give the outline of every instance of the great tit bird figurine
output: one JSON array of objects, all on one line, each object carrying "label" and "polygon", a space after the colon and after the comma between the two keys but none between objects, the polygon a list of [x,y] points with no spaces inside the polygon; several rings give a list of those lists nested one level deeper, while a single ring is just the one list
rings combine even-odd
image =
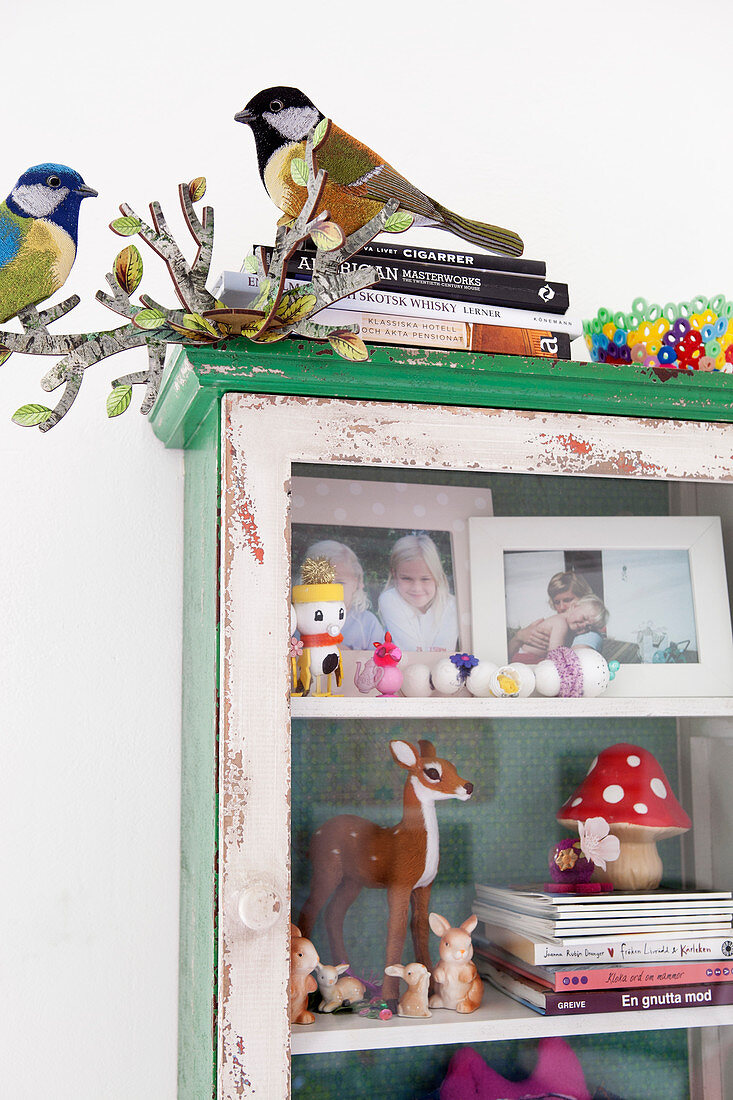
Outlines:
[{"label": "great tit bird figurine", "polygon": [[48,163],[34,166],[22,174],[8,196],[0,205],[0,323],[7,321],[27,306],[38,304],[60,289],[66,281],[76,257],[79,211],[81,203],[87,197],[97,196],[98,192],[87,185],[77,172],[63,165]]},{"label": "great tit bird figurine", "polygon": [[[316,213],[326,209],[347,236],[366,225],[389,200],[398,200],[400,210],[414,214],[414,224],[447,230],[466,241],[486,249],[511,255],[522,255],[522,239],[513,231],[465,218],[447,209],[421,191],[396,171],[384,158],[338,127],[331,120],[325,139],[317,146],[317,165],[328,173],[328,180]],[[325,117],[306,95],[296,88],[277,86],[259,92],[234,116],[235,120],[251,127],[254,135],[260,174],[270,198],[284,214],[283,223],[297,217],[307,197],[307,191],[292,179],[290,168],[293,158],[304,158],[307,133]]]}]

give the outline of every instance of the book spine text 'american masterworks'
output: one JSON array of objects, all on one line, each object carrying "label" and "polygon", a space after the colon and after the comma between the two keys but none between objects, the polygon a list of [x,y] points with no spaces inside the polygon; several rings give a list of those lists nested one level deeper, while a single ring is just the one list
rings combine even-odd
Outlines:
[{"label": "book spine text 'american masterworks'", "polygon": [[[382,290],[429,295],[477,303],[503,305],[518,308],[537,308],[553,314],[565,314],[569,305],[569,293],[567,284],[506,272],[446,268],[414,264],[398,259],[388,260],[373,256],[356,256],[344,261],[339,268],[343,274],[370,267],[376,270],[379,282],[374,285]],[[308,252],[297,252],[288,262],[288,276],[308,281],[312,275],[314,255]],[[273,248],[265,247],[264,252],[269,263]]]}]

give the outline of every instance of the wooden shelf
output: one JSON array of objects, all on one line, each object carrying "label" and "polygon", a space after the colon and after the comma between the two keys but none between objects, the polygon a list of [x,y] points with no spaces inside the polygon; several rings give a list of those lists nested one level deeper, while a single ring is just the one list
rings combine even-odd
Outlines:
[{"label": "wooden shelf", "polygon": [[291,700],[292,718],[327,719],[340,718],[347,719],[472,718],[498,719],[505,718],[557,718],[561,719],[595,717],[733,717],[733,697],[692,698],[658,697],[620,698],[605,696],[595,699],[578,698],[562,699],[533,698],[525,699],[478,699],[470,697],[388,698],[370,696],[348,697],[296,697]]},{"label": "wooden shelf", "polygon": [[483,1005],[474,1013],[467,1015],[436,1009],[430,1019],[408,1019],[395,1016],[389,1021],[373,1020],[347,1013],[317,1015],[314,1025],[293,1026],[291,1048],[293,1055],[457,1043],[462,1044],[501,1040],[637,1031],[651,1031],[677,1028],[721,1026],[732,1023],[730,1006],[715,1006],[692,1009],[670,1009],[563,1016],[543,1016],[505,996],[489,986],[485,986]]}]

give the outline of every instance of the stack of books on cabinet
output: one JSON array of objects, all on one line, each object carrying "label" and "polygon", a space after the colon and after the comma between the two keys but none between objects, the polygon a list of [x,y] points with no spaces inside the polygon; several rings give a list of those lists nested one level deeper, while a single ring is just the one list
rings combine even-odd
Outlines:
[{"label": "stack of books on cabinet", "polygon": [[[344,298],[318,313],[316,320],[321,324],[341,326],[358,325],[361,337],[368,343],[535,356],[551,359],[570,359],[570,341],[581,333],[579,321],[567,315],[569,296],[567,284],[548,280],[544,261],[379,242],[372,242],[341,265],[344,272],[364,267],[376,267],[380,282]],[[228,308],[247,308],[258,292],[257,276],[244,270],[224,272],[214,292]],[[287,286],[300,285],[311,278],[315,249],[303,246],[289,261]],[[267,259],[273,250],[264,248]]]},{"label": "stack of books on cabinet", "polygon": [[563,1015],[733,1004],[733,899],[730,891],[653,891],[645,893],[555,894],[532,888],[478,886],[473,910],[480,920],[474,935],[476,965],[481,976],[501,991],[542,1014]]}]

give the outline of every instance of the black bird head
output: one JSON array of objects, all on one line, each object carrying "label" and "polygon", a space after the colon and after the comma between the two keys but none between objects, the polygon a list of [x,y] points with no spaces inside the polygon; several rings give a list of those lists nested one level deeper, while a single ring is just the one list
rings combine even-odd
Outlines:
[{"label": "black bird head", "polygon": [[251,127],[255,140],[260,174],[264,176],[264,169],[273,152],[285,145],[305,140],[308,133],[324,117],[308,97],[297,88],[278,86],[263,90],[256,95],[234,116],[235,120]]}]

